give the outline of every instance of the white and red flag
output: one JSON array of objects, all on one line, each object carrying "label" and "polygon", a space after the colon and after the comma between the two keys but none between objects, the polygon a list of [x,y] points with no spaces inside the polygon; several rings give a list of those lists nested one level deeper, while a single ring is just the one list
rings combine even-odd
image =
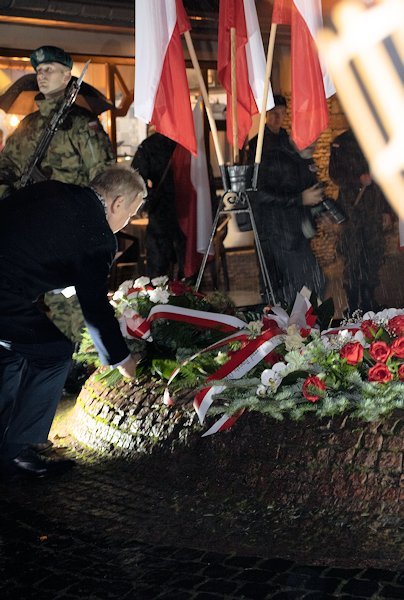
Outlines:
[{"label": "white and red flag", "polygon": [[[239,146],[241,149],[251,127],[252,116],[260,111],[262,106],[265,78],[266,60],[254,0],[220,0],[219,15],[218,60],[217,66],[219,79],[227,93],[227,136],[230,144],[233,145],[231,75],[231,50],[230,29],[235,27],[236,33],[237,110]],[[273,108],[274,104],[272,90],[269,89],[267,104],[267,110]]]},{"label": "white and red flag", "polygon": [[335,89],[325,67],[320,62],[315,39],[319,30],[323,25],[321,0],[274,0],[272,23],[291,26],[291,63],[292,85],[292,138],[300,150],[313,143],[328,126],[328,109],[326,99],[335,93]]},{"label": "white and red flag", "polygon": [[136,49],[135,96],[134,105],[135,115],[147,123],[154,124],[157,131],[182,145],[195,155],[196,143],[184,57],[180,35],[191,28],[181,0],[136,0],[135,17]]},{"label": "white and red flag", "polygon": [[194,106],[193,115],[197,144],[197,155],[193,156],[181,146],[177,146],[173,154],[172,163],[176,200],[177,217],[181,229],[186,237],[186,247],[184,273],[186,277],[190,277],[197,272],[201,264],[203,256],[207,249],[212,227],[212,218],[211,195],[205,147],[203,119],[203,105],[201,97]]}]

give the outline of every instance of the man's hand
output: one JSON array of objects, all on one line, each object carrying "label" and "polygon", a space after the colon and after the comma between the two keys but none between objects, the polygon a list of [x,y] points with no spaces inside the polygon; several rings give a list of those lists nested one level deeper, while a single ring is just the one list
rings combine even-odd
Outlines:
[{"label": "man's hand", "polygon": [[313,206],[318,204],[323,200],[322,193],[322,185],[317,183],[311,187],[306,189],[302,193],[302,204],[305,206]]},{"label": "man's hand", "polygon": [[125,362],[117,367],[120,372],[124,377],[129,378],[134,378],[136,374],[136,368],[138,363],[140,359],[140,354],[134,354],[129,357]]}]

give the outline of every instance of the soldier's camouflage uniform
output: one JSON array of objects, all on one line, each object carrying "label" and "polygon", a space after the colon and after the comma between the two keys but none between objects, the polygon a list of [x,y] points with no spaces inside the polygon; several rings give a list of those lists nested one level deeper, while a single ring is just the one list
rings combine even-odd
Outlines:
[{"label": "soldier's camouflage uniform", "polygon": [[[53,179],[66,183],[72,183],[85,186],[106,166],[115,162],[111,143],[97,117],[83,108],[73,105],[63,123],[53,136],[46,154],[40,164],[39,169],[44,179]],[[13,189],[18,189],[26,166],[37,148],[38,141],[46,126],[48,120],[60,99],[46,99],[40,94],[35,98],[39,110],[26,116],[13,134],[9,137],[3,150],[0,154],[0,197],[7,195]],[[51,318],[63,333],[75,342],[79,340],[83,322],[80,308],[75,296],[69,299],[60,294],[48,293],[45,297],[45,302],[51,311]]]}]

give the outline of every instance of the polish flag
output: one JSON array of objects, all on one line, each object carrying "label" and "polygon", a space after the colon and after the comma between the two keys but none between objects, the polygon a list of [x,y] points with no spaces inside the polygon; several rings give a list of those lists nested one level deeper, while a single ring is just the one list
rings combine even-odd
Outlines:
[{"label": "polish flag", "polygon": [[325,67],[320,62],[315,40],[318,32],[323,25],[321,0],[274,0],[272,23],[291,26],[291,61],[292,83],[292,138],[300,150],[305,148],[314,142],[328,126],[328,109],[326,99],[335,93],[335,89]]},{"label": "polish flag", "polygon": [[186,237],[186,249],[184,271],[185,277],[190,277],[198,271],[208,246],[213,222],[212,217],[211,196],[204,138],[203,115],[203,100],[199,98],[193,111],[193,115],[197,145],[197,155],[193,156],[181,146],[177,146],[172,157],[172,164],[176,198],[176,204],[177,216],[180,227]]},{"label": "polish flag", "polygon": [[[218,61],[218,76],[227,93],[227,135],[229,143],[233,144],[231,93],[231,53],[230,28],[236,28],[236,56],[237,108],[239,147],[242,148],[244,141],[247,136],[252,124],[252,116],[260,111],[262,106],[265,78],[266,60],[254,0],[221,0],[219,12]],[[274,104],[272,90],[269,89],[267,105],[267,110],[273,108]]]},{"label": "polish flag", "polygon": [[190,102],[190,96],[180,35],[191,28],[181,0],[136,0],[135,14],[136,54],[135,91],[134,108],[135,116],[148,123],[154,124],[157,131],[182,145],[195,155],[196,151],[196,142]]}]

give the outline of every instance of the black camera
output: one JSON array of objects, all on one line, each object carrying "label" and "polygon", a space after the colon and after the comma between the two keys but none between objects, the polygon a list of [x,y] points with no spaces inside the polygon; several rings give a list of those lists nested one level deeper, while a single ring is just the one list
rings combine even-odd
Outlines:
[{"label": "black camera", "polygon": [[320,203],[316,205],[311,207],[311,213],[314,218],[316,218],[323,215],[328,216],[331,220],[337,224],[340,224],[346,221],[347,217],[345,213],[332,198],[325,197]]}]

